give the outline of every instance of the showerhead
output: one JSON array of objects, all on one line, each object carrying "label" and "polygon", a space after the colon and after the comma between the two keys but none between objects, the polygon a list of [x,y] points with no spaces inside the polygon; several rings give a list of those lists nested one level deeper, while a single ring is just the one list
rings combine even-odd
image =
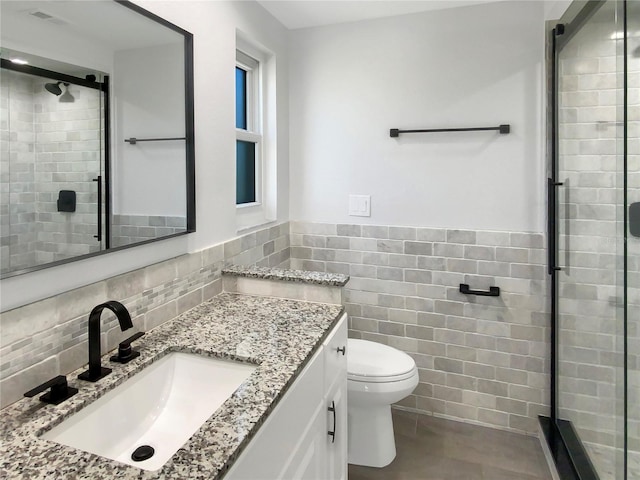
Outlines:
[{"label": "showerhead", "polygon": [[[75,101],[75,99],[68,91],[69,84],[61,81],[56,83],[46,83],[45,88],[48,92],[53,94],[57,96],[60,96],[59,101],[65,103],[71,103]],[[65,86],[65,92],[66,93],[62,94],[62,90],[59,85],[62,84]]]},{"label": "showerhead", "polygon": [[63,82],[58,82],[56,83],[46,83],[45,85],[45,89],[49,92],[57,96],[61,95],[62,91],[59,85]]},{"label": "showerhead", "polygon": [[65,93],[60,97],[59,101],[62,102],[67,103],[71,103],[75,101],[75,98],[72,96],[68,90],[69,85],[68,83],[64,83],[65,89]]}]

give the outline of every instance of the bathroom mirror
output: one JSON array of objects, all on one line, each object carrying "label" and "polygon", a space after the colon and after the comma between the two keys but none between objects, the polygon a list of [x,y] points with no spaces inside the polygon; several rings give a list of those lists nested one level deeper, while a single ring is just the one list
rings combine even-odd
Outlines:
[{"label": "bathroom mirror", "polygon": [[0,113],[0,278],[4,278],[34,270],[195,231],[195,175],[193,107],[193,41],[190,33],[128,1],[100,0],[86,2],[50,0],[0,1],[1,30]]}]

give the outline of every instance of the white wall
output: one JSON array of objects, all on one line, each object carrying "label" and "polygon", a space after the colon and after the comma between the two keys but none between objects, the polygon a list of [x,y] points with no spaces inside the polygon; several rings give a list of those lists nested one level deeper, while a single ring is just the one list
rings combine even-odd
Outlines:
[{"label": "white wall", "polygon": [[186,143],[181,141],[142,142],[132,145],[123,141],[129,138],[172,138],[185,136],[185,111],[184,48],[181,35],[175,34],[181,38],[179,43],[115,52],[113,79],[113,133],[112,138],[113,152],[111,164],[113,183],[113,213],[124,215],[186,216]]},{"label": "white wall", "polygon": [[[391,18],[294,31],[290,32],[291,55],[291,219],[318,222],[384,224],[541,232],[544,224],[544,164],[542,156],[542,79],[544,52],[544,6],[542,2],[501,2]],[[389,138],[389,129],[492,126],[511,123],[512,134],[502,135],[487,132],[467,133],[417,134]],[[347,216],[348,194],[371,194],[372,214],[370,218]]]},{"label": "white wall", "polygon": [[236,29],[241,31],[276,54],[278,74],[278,124],[277,139],[278,161],[278,220],[287,220],[289,208],[288,173],[288,70],[286,29],[255,2],[205,1],[197,2],[188,0],[170,1],[143,0],[135,3],[194,34],[195,94],[195,130],[197,232],[188,236],[171,239],[69,264],[11,278],[0,281],[0,299],[2,311],[125,272],[187,252],[196,251],[237,236],[235,197],[235,113],[234,78]]},{"label": "white wall", "polygon": [[278,106],[277,110],[278,194],[278,220],[288,220],[289,204],[288,178],[289,162],[288,133],[289,129],[287,37],[285,28],[256,3],[231,1],[217,2],[204,1],[198,2],[185,0],[173,1],[143,0],[136,3],[194,33],[196,157],[197,233],[189,236],[190,249],[197,250],[236,236],[235,179],[235,48],[237,31],[276,54],[278,75],[277,90]]},{"label": "white wall", "polygon": [[567,9],[573,0],[553,0],[544,2],[545,14],[545,20],[555,20],[560,19]]},{"label": "white wall", "polygon": [[[66,63],[104,72],[112,71],[112,49],[108,46],[98,44],[92,40],[87,40],[79,44],[77,37],[73,32],[44,21],[38,21],[35,25],[33,19],[26,15],[16,15],[12,13],[2,17],[1,23],[3,47]],[[34,9],[32,5],[26,5],[25,9],[30,11],[30,6]],[[30,32],[26,36],[25,32]]]},{"label": "white wall", "polygon": [[[541,150],[542,75],[544,2],[503,2],[336,26],[288,32],[255,2],[139,0],[135,3],[194,33],[195,89],[197,233],[0,281],[2,311],[189,251],[196,251],[236,236],[235,181],[234,76],[236,31],[240,31],[276,54],[278,75],[277,146],[278,220],[288,220],[291,200],[291,218],[309,221],[352,222],[490,229],[543,231],[543,166]],[[494,125],[511,122],[513,134],[503,136],[486,133],[419,135],[389,139],[388,128]],[[372,218],[347,217],[348,193],[372,194]],[[288,57],[296,66],[288,77]],[[289,171],[289,147],[294,160]]]}]

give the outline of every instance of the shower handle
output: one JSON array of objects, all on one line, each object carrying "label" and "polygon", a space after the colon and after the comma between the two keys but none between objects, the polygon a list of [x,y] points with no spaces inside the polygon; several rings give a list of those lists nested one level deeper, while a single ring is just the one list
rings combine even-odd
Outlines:
[{"label": "shower handle", "polygon": [[93,235],[100,243],[102,239],[102,184],[101,180],[102,178],[100,175],[92,180],[97,183],[97,216],[98,214],[97,223],[97,235]]},{"label": "shower handle", "polygon": [[557,182],[552,178],[547,178],[547,219],[548,223],[547,227],[548,272],[551,276],[554,272],[562,270],[557,265],[557,254],[556,250],[557,246],[557,233],[556,222],[557,200],[557,195],[556,188],[564,184],[561,182]]}]

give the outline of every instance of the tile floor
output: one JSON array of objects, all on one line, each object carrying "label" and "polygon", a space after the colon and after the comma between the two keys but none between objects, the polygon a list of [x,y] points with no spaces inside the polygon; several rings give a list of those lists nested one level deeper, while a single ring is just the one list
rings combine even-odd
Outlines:
[{"label": "tile floor", "polygon": [[349,465],[349,480],[551,480],[551,476],[538,438],[433,417],[394,410],[393,414],[397,453],[395,460],[387,467],[380,469]]}]

